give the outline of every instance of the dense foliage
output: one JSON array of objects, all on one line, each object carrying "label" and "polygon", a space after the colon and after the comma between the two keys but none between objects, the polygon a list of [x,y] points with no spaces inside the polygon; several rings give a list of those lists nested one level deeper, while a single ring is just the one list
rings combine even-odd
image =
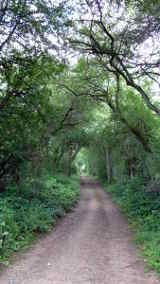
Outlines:
[{"label": "dense foliage", "polygon": [[[159,97],[160,85],[159,75],[160,60],[159,40],[160,26],[159,1],[106,0],[55,1],[5,0],[0,3],[0,126],[0,252],[1,260],[5,258],[12,250],[16,250],[30,239],[35,231],[48,231],[56,218],[68,210],[77,199],[76,184],[72,186],[64,176],[71,176],[75,174],[88,174],[95,176],[109,184],[113,183],[121,199],[124,199],[127,212],[133,215],[132,220],[138,218],[148,231],[148,223],[155,217],[152,237],[155,244],[159,228],[158,213],[159,199],[154,197],[159,194],[160,175],[159,171],[160,163],[160,108]],[[158,269],[157,260],[153,257],[154,266]],[[143,211],[145,216],[144,224],[140,216]],[[148,255],[152,251],[145,247]],[[148,194],[147,187],[153,195]]]},{"label": "dense foliage", "polygon": [[23,187],[11,187],[4,193],[0,195],[0,262],[7,263],[7,259],[11,252],[19,250],[20,248],[28,245],[37,232],[46,232],[50,231],[58,218],[63,216],[70,210],[77,200],[79,196],[79,179],[76,177],[68,178],[65,176],[61,175],[54,177],[46,175],[43,178],[30,181],[30,182],[23,184]]},{"label": "dense foliage", "polygon": [[136,241],[138,245],[142,248],[144,256],[148,259],[148,268],[156,269],[160,273],[160,264],[159,260],[160,254],[160,244],[159,240],[160,222],[160,194],[152,190],[151,191],[151,187],[145,188],[143,180],[135,178],[125,184],[118,183],[106,187],[106,191],[112,193],[114,200],[118,203],[122,210],[128,217],[131,224],[133,228],[136,232]]}]

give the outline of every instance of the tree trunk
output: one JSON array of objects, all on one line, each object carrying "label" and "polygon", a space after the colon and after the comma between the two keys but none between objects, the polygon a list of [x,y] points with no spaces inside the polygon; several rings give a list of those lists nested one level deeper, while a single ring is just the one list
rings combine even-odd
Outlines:
[{"label": "tree trunk", "polygon": [[68,168],[67,173],[68,171],[68,176],[71,176],[72,172],[72,164],[75,159],[77,155],[80,150],[81,146],[80,145],[76,145],[75,149],[74,149],[71,147],[70,147],[68,155]]},{"label": "tree trunk", "polygon": [[113,170],[112,157],[112,153],[110,148],[107,148],[106,151],[106,167],[107,171],[108,183],[111,184],[113,180]]}]

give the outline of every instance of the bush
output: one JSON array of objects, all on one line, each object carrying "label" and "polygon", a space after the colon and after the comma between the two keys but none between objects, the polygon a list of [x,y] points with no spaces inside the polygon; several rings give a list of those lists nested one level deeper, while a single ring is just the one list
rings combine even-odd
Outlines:
[{"label": "bush", "polygon": [[29,181],[20,187],[11,186],[7,191],[0,196],[1,201],[0,202],[0,261],[4,263],[11,253],[30,243],[33,238],[35,233],[40,232],[47,232],[51,230],[58,217],[64,216],[72,207],[79,197],[80,185],[79,179],[74,177],[70,178],[60,175],[56,177],[51,177],[47,175],[39,180],[33,180]]},{"label": "bush", "polygon": [[136,231],[136,242],[140,245],[143,250],[144,255],[148,258],[148,267],[153,268],[160,272],[160,194],[156,192],[150,191],[146,191],[146,188],[144,184],[143,179],[134,178],[125,184],[113,184],[105,187],[107,192],[111,192],[115,201],[119,204],[122,210],[128,217],[131,223]]}]

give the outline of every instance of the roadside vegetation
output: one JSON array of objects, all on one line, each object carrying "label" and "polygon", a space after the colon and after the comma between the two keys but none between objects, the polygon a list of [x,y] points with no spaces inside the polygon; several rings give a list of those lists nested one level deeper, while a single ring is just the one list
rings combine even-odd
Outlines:
[{"label": "roadside vegetation", "polygon": [[132,228],[136,234],[136,242],[142,251],[146,262],[148,269],[154,269],[158,272],[160,272],[160,242],[159,238],[160,230],[160,195],[155,192],[146,190],[144,185],[144,181],[136,178],[131,180],[126,183],[118,183],[111,185],[104,186],[106,191],[112,194],[114,200],[120,207],[122,211],[128,218]]},{"label": "roadside vegetation", "polygon": [[62,175],[52,177],[48,175],[42,177],[31,181],[25,181],[25,183],[18,187],[13,185],[0,195],[0,221],[1,225],[0,230],[0,262],[4,264],[8,264],[8,257],[14,252],[29,245],[33,239],[37,236],[37,233],[41,233],[48,232],[52,229],[58,218],[63,217],[66,213],[70,211],[78,199],[79,195],[79,179],[76,177],[68,178]]}]

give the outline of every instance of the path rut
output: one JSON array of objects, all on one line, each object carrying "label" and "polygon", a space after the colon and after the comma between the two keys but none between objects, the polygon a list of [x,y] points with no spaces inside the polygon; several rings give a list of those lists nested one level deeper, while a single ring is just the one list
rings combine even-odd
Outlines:
[{"label": "path rut", "polygon": [[79,203],[74,210],[58,223],[50,234],[42,238],[25,253],[17,257],[16,260],[0,273],[0,284],[86,284],[156,284],[160,282],[157,277],[153,272],[147,273],[144,272],[145,265],[142,259],[139,255],[132,241],[132,235],[125,219],[112,201],[109,195],[105,194],[102,188],[95,182],[86,180],[81,188],[81,195]]}]

